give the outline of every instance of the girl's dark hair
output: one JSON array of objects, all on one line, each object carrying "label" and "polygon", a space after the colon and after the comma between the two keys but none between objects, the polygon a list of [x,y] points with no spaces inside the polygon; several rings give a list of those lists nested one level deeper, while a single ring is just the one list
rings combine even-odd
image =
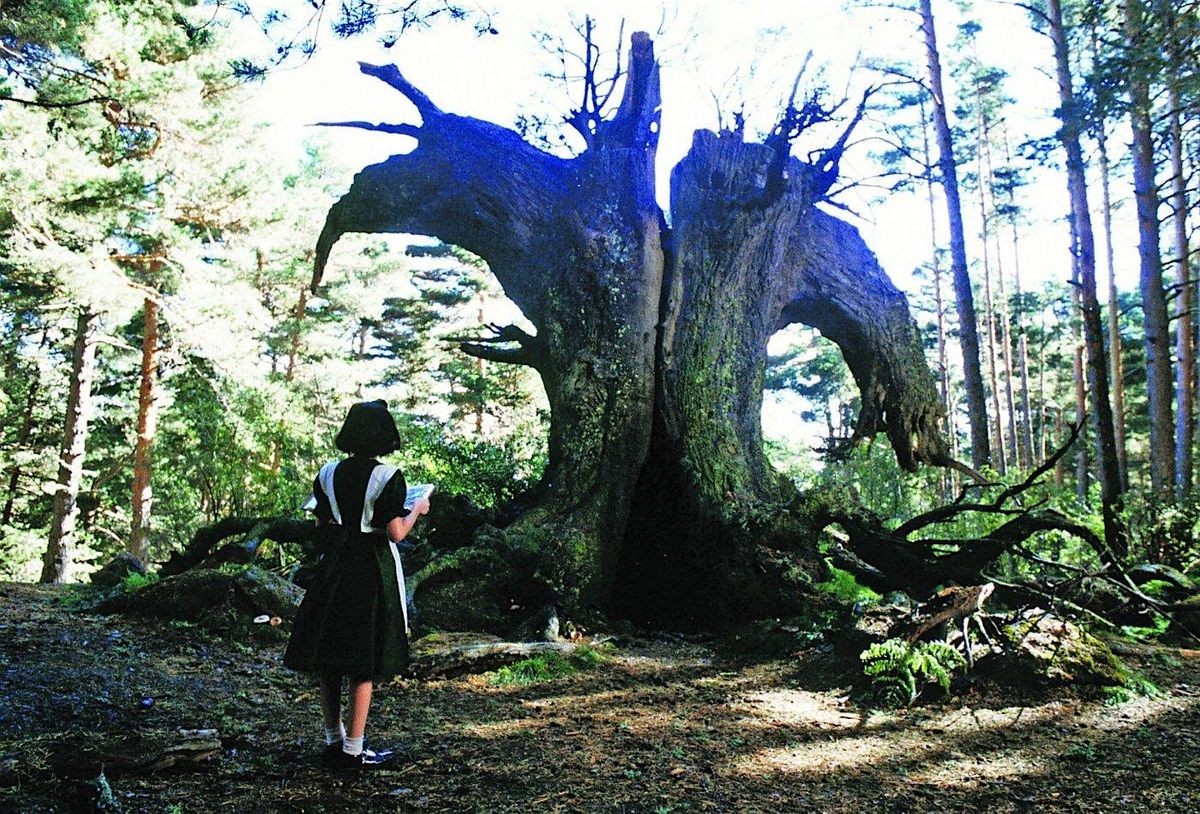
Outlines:
[{"label": "girl's dark hair", "polygon": [[354,403],[335,439],[336,447],[343,452],[354,455],[382,456],[397,450],[401,447],[400,437],[394,420],[383,400]]}]

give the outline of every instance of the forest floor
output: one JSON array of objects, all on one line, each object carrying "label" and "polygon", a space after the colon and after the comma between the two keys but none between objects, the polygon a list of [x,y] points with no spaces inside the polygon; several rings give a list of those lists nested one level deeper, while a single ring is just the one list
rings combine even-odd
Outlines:
[{"label": "forest floor", "polygon": [[[0,812],[93,811],[97,755],[108,755],[107,782],[123,812],[717,812],[1186,812],[1200,809],[1200,659],[1194,651],[1148,648],[1126,661],[1163,689],[1163,696],[1107,705],[1103,694],[1079,688],[1032,691],[977,685],[946,702],[894,712],[866,709],[853,701],[854,665],[820,647],[769,661],[724,654],[715,645],[668,636],[623,637],[609,656],[592,669],[532,686],[493,686],[485,675],[436,680],[400,680],[377,688],[367,737],[401,751],[395,770],[348,777],[328,774],[317,767],[321,743],[317,699],[309,683],[281,667],[281,645],[258,646],[216,638],[195,627],[71,612],[63,589],[0,582]],[[155,773],[125,767],[117,755],[172,743],[180,731],[209,729],[220,740],[215,756],[201,764]]]}]

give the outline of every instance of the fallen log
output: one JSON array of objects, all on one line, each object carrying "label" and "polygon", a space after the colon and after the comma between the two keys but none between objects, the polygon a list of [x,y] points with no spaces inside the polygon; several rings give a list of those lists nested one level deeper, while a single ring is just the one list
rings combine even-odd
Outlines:
[{"label": "fallen log", "polygon": [[153,775],[172,772],[204,771],[213,769],[223,750],[218,731],[214,729],[180,730],[166,732],[137,732],[126,735],[114,735],[101,738],[74,734],[68,735],[50,744],[49,768],[58,776],[79,779],[94,779],[102,770],[108,777]]},{"label": "fallen log", "polygon": [[594,647],[606,641],[601,639],[573,642],[509,642],[494,636],[475,634],[431,634],[413,643],[410,675],[421,678],[445,678],[490,672],[533,657],[550,654],[568,655],[583,647]]},{"label": "fallen log", "polygon": [[[212,568],[224,562],[244,564],[254,560],[263,541],[268,539],[284,543],[297,543],[304,547],[307,556],[314,547],[315,523],[310,520],[300,520],[283,517],[268,517],[234,518],[225,519],[198,530],[183,550],[172,555],[159,570],[160,576],[174,576],[202,563]],[[236,535],[242,535],[242,539],[219,549],[215,554],[212,550],[217,544]]]}]

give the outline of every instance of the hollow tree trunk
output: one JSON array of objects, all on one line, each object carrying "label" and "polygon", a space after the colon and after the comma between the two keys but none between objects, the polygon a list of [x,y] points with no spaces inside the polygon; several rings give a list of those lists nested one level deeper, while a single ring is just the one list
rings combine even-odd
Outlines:
[{"label": "hollow tree trunk", "polygon": [[98,314],[85,306],[80,308],[77,318],[69,393],[53,505],[52,522],[48,546],[44,556],[40,581],[46,583],[61,583],[66,577],[72,561],[75,526],[78,513],[77,499],[82,479],[84,458],[92,409],[91,390],[95,367]]},{"label": "hollow tree trunk", "polygon": [[416,137],[417,148],[359,172],[350,190],[331,210],[318,244],[316,283],[337,237],[349,231],[428,233],[480,255],[537,331],[532,336],[512,326],[461,349],[482,359],[531,365],[540,373],[551,408],[548,467],[531,506],[503,534],[511,547],[537,552],[537,576],[569,613],[592,608],[662,621],[709,625],[796,605],[796,564],[821,570],[810,527],[787,510],[796,500],[793,487],[773,471],[763,454],[760,417],[767,339],[795,320],[815,326],[840,345],[864,397],[856,434],[887,432],[902,466],[946,461],[939,401],[903,296],[888,281],[854,229],[813,206],[831,183],[829,165],[804,165],[778,146],[744,144],[740,134],[700,132],[672,176],[673,231],[654,202],[654,159],[659,107],[657,68],[648,36],[635,33],[624,99],[615,116],[585,133],[589,149],[572,160],[551,157],[497,125],[444,113],[391,67],[362,66],[415,102],[423,125],[365,125]]},{"label": "hollow tree trunk", "polygon": [[785,609],[788,596],[798,602],[795,549],[812,556],[795,518],[780,509],[796,498],[794,488],[771,469],[762,452],[761,403],[767,341],[774,332],[796,321],[812,326],[839,345],[863,396],[855,436],[868,438],[885,429],[904,468],[946,457],[940,434],[941,408],[904,296],[892,286],[854,228],[812,207],[812,177],[798,161],[789,165],[787,189],[774,200],[759,179],[768,178],[774,152],[764,145],[744,144],[738,136],[701,131],[672,175],[674,257],[670,268],[658,362],[657,410],[651,454],[639,483],[620,575],[620,609],[637,618],[706,625]]}]

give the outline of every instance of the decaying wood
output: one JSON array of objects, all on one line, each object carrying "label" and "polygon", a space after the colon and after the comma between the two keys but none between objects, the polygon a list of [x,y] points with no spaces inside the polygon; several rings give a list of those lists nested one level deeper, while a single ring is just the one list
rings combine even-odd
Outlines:
[{"label": "decaying wood", "polygon": [[944,625],[968,618],[982,610],[983,603],[991,596],[995,588],[993,582],[980,585],[960,587],[954,586],[942,590],[932,598],[918,607],[906,626],[903,636],[911,644],[930,632]]}]

